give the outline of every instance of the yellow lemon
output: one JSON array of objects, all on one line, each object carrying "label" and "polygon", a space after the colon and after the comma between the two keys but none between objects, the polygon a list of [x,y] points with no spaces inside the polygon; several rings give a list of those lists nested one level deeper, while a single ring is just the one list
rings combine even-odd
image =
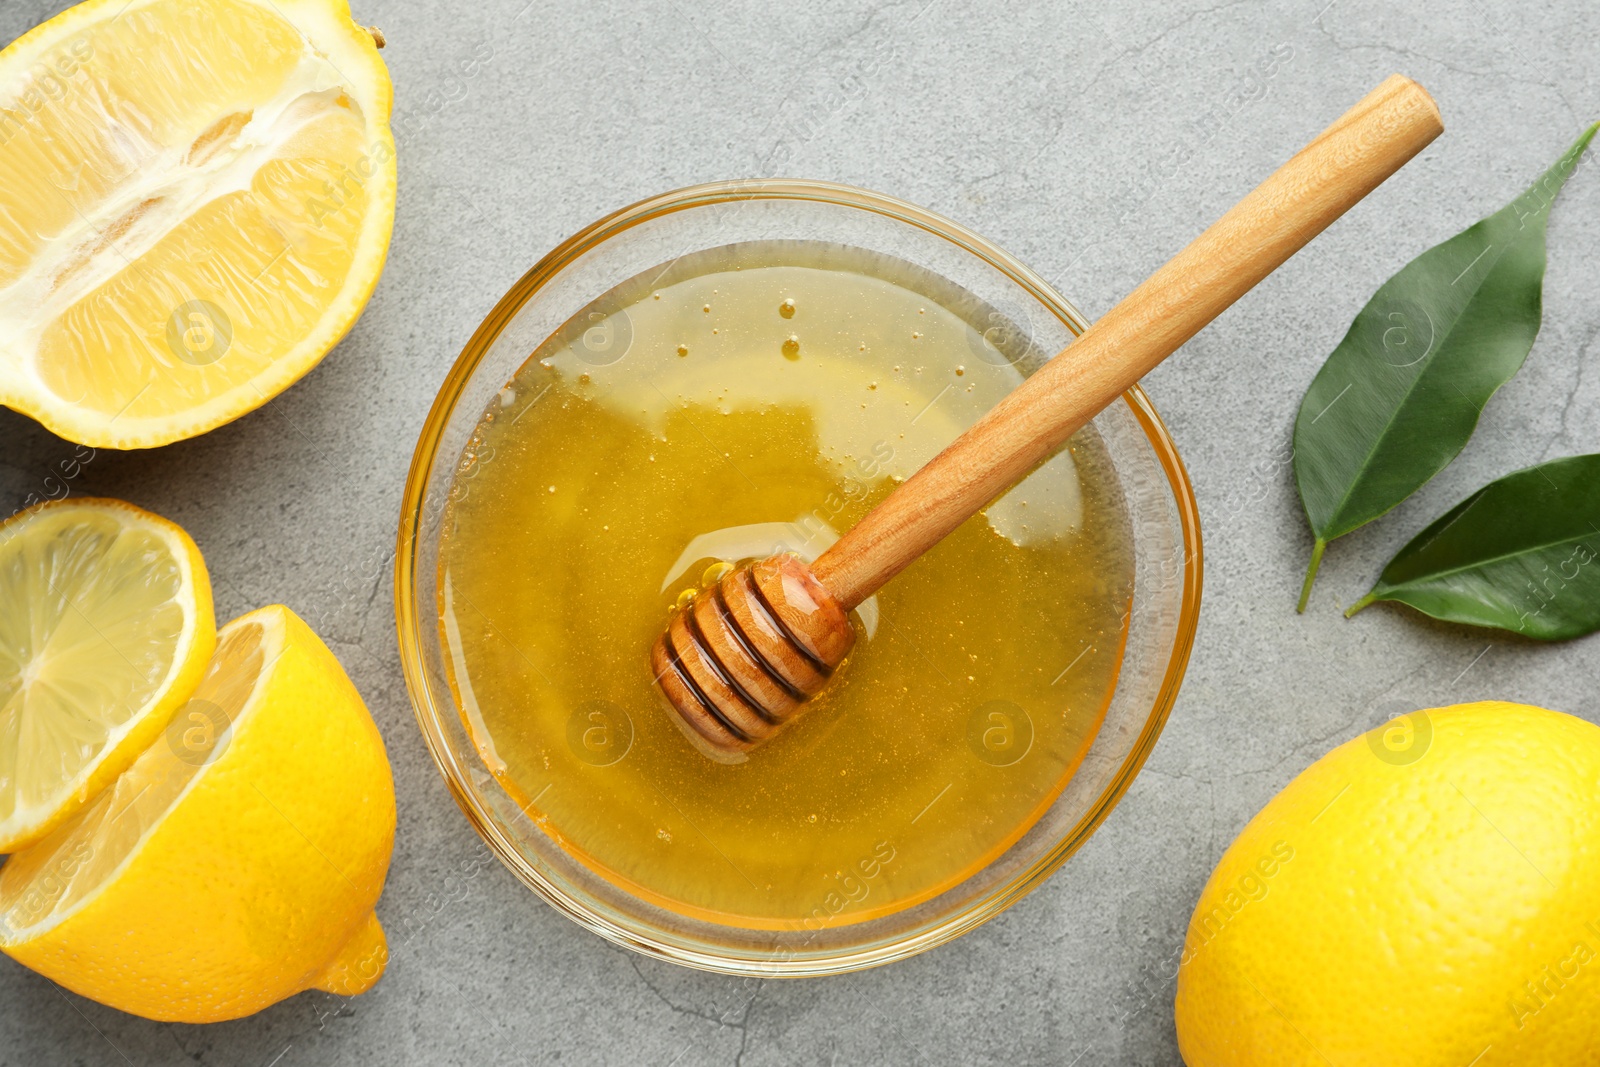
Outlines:
[{"label": "yellow lemon", "polygon": [[1566,714],[1511,703],[1484,702],[1416,712],[1346,743],[1309,767],[1262,810],[1230,846],[1204,889],[1189,928],[1179,973],[1176,1014],[1180,1051],[1189,1067],[1433,1067],[1570,1065],[1600,1061],[1600,1016],[1593,1009],[1600,976],[1600,728]]},{"label": "yellow lemon", "polygon": [[19,961],[83,996],[152,1019],[198,1023],[241,1017],[304,989],[314,987],[350,996],[377,981],[388,955],[374,910],[390,860],[396,820],[392,780],[382,739],[351,682],[321,640],[285,607],[267,607],[225,626],[205,677],[165,731],[110,788],[35,846],[11,857],[0,871],[0,948]]},{"label": "yellow lemon", "polygon": [[11,853],[33,842],[85,804],[132,763],[165,726],[198,683],[216,644],[211,590],[205,565],[194,542],[175,524],[121,501],[83,499],[41,504],[0,524],[0,853]]},{"label": "yellow lemon", "polygon": [[0,400],[75,442],[118,448],[148,447],[199,434],[252,410],[307,373],[349,330],[373,291],[388,249],[395,203],[395,158],[389,125],[393,89],[370,32],[354,24],[343,0],[88,0],[48,21],[0,52]]}]

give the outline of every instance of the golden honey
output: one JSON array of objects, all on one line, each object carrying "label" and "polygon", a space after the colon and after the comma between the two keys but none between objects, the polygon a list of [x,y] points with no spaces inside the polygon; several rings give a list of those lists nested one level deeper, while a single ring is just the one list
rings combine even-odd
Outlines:
[{"label": "golden honey", "polygon": [[905,909],[961,883],[1017,840],[1053,801],[1088,749],[1116,683],[1134,577],[1129,522],[1108,456],[1092,428],[898,576],[857,612],[858,643],[825,692],[780,736],[736,764],[708,760],[681,732],[652,682],[647,652],[673,612],[731,564],[787,549],[811,559],[1020,381],[1017,326],[938,276],[860,249],[798,242],[761,242],[701,252],[621,285],[588,307],[543,345],[487,408],[455,471],[440,546],[440,619],[452,692],[479,757],[538,827],[590,868],[627,891],[686,916],[755,929],[823,929]]}]

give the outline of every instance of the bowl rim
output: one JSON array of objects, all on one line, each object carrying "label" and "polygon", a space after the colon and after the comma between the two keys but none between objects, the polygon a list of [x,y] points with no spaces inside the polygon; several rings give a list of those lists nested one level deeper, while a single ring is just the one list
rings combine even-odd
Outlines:
[{"label": "bowl rim", "polygon": [[436,769],[471,826],[512,874],[557,911],[614,944],[689,967],[738,976],[809,977],[852,972],[901,960],[952,940],[1003,912],[1054,873],[1092,836],[1131,787],[1168,720],[1184,676],[1197,631],[1202,585],[1202,546],[1198,507],[1187,472],[1167,429],[1144,390],[1136,384],[1121,395],[1146,436],[1171,490],[1182,538],[1180,605],[1175,637],[1156,698],[1140,732],[1109,782],[1067,835],[1005,883],[944,920],[899,938],[815,955],[721,951],[657,937],[622,924],[576,900],[531,865],[452,769],[451,748],[437,721],[440,713],[428,687],[422,628],[415,602],[425,492],[447,425],[467,385],[490,348],[528,300],[584,254],[637,225],[688,209],[743,200],[810,201],[870,211],[941,237],[1006,276],[1062,321],[1075,337],[1089,327],[1085,316],[1032,269],[962,224],[902,199],[845,184],[809,179],[735,179],[691,185],[637,201],[589,224],[551,250],[510,287],[470,337],[440,386],[421,429],[404,485],[394,559],[394,602],[401,667],[415,719]]}]

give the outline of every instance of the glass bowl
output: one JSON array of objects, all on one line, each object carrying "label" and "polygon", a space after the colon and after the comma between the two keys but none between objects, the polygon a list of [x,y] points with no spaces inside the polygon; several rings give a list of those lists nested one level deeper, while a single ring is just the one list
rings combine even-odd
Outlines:
[{"label": "glass bowl", "polygon": [[1201,540],[1192,489],[1174,446],[1147,396],[1136,386],[1092,422],[1110,457],[1130,517],[1135,583],[1121,670],[1104,718],[1080,767],[1035,824],[987,866],[930,900],[875,919],[824,929],[744,929],[683,916],[634,896],[591,871],[542,832],[482,763],[451,694],[440,636],[438,569],[441,529],[454,472],[486,406],[541,344],[570,325],[613,287],[706,250],[747,241],[823,242],[864,248],[932,272],[970,294],[971,322],[988,344],[985,353],[1029,372],[1087,327],[1082,314],[1028,268],[971,231],[912,204],[847,186],[813,181],[757,180],[698,185],[642,201],[592,224],[552,251],[512,287],[472,337],[441,387],[417,444],[405,489],[397,546],[395,603],[403,669],[421,732],[453,796],[494,853],[531,889],[583,927],[628,948],[693,967],[740,975],[811,976],[851,971],[904,958],[950,940],[993,917],[1043,881],[1084,843],[1126,791],[1159,736],[1178,692],[1196,628],[1201,584]]}]

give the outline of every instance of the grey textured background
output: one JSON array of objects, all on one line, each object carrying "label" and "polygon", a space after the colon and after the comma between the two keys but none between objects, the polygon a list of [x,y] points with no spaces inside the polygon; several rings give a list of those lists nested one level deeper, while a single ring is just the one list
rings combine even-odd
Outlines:
[{"label": "grey textured background", "polygon": [[[1310,544],[1287,467],[1291,423],[1304,386],[1375,286],[1415,254],[1510,200],[1600,111],[1600,10],[1589,0],[1498,7],[1487,1],[1289,0],[1106,5],[1077,0],[980,6],[957,1],[765,3],[356,0],[356,17],[384,28],[396,90],[402,185],[393,251],[375,298],[349,338],[302,382],[259,411],[201,438],[144,454],[99,453],[71,490],[127,498],[184,524],[208,555],[220,620],[277,601],[317,623],[360,687],[387,740],[398,788],[400,828],[380,912],[394,955],[376,991],[352,1001],[307,993],[245,1020],[207,1027],[156,1024],[103,1008],[0,958],[0,1064],[703,1064],[1178,1064],[1171,1009],[1175,960],[1191,908],[1212,865],[1252,812],[1326,749],[1399,709],[1488,697],[1523,700],[1596,718],[1600,638],[1549,648],[1377,608],[1348,623],[1338,614],[1419,527],[1481,482],[1539,459],[1600,449],[1599,309],[1594,262],[1600,250],[1600,172],[1580,170],[1553,211],[1544,327],[1525,370],[1489,404],[1476,437],[1453,467],[1389,517],[1333,546],[1308,615],[1291,610]],[[1419,78],[1441,102],[1449,132],[1411,165],[1147,380],[1189,464],[1205,521],[1207,566],[1203,619],[1186,687],[1150,765],[1090,844],[1040,890],[976,933],[906,963],[829,981],[755,982],[694,973],[614,949],[543,906],[489,856],[447,794],[417,734],[396,658],[389,560],[409,453],[437,385],[477,323],[518,275],[577,227],[638,198],[701,180],[778,173],[840,180],[896,194],[955,217],[1021,256],[1094,317],[1348,105],[1394,69]],[[21,416],[0,410],[0,515],[20,505],[74,449]],[[0,38],[8,40],[66,5],[50,0],[2,0]],[[1284,45],[1293,56],[1264,78],[1256,63]]]}]

